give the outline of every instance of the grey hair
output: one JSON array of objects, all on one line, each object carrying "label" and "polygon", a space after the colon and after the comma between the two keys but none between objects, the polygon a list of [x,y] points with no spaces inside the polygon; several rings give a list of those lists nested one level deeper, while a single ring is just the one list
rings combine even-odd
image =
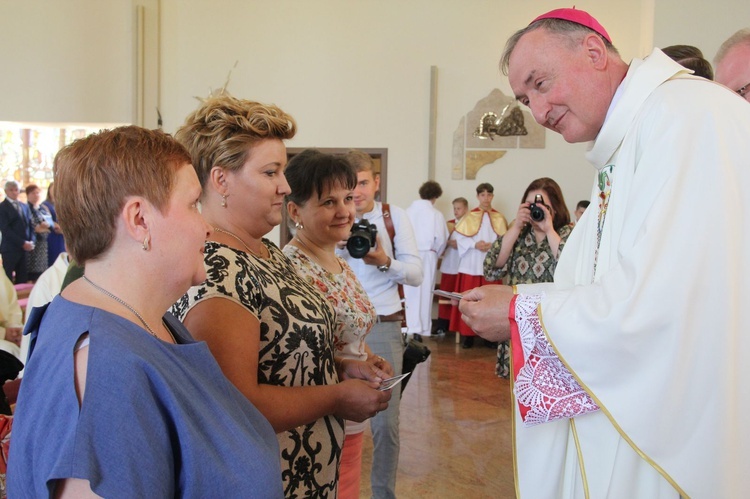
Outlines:
[{"label": "grey hair", "polygon": [[742,44],[750,45],[750,28],[745,28],[739,30],[731,36],[724,42],[722,44],[718,50],[714,59],[714,67],[721,63],[728,51],[737,45]]},{"label": "grey hair", "polygon": [[607,40],[597,32],[580,24],[560,19],[549,18],[537,21],[514,33],[507,41],[500,60],[500,68],[503,74],[507,76],[509,67],[509,61],[513,51],[521,37],[527,33],[538,29],[543,28],[551,33],[561,35],[568,39],[569,46],[572,47],[586,35],[593,33],[601,38],[609,52],[619,56],[618,50]]}]

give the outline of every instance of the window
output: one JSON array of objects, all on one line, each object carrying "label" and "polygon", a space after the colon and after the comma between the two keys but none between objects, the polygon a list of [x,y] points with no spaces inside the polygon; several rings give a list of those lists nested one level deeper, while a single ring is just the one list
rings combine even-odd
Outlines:
[{"label": "window", "polygon": [[43,126],[31,126],[6,122],[0,124],[0,180],[3,184],[9,180],[16,180],[22,188],[30,184],[37,184],[46,196],[46,189],[53,180],[53,161],[58,150],[77,139],[98,131],[100,128],[76,126],[63,127]]}]

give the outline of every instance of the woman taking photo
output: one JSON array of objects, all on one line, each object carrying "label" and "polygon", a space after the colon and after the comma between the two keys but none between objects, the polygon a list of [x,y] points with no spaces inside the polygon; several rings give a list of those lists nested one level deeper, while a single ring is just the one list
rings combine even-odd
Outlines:
[{"label": "woman taking photo", "polygon": [[[544,177],[534,180],[527,188],[522,197],[516,218],[505,234],[494,241],[484,260],[484,275],[487,280],[494,281],[503,279],[504,284],[510,285],[549,282],[553,282],[554,272],[560,254],[573,226],[559,185],[553,179]],[[507,378],[509,374],[509,342],[502,342],[498,348],[498,361],[496,367],[496,375]]]},{"label": "woman taking photo", "polygon": [[203,247],[210,230],[197,209],[200,186],[186,151],[167,134],[130,126],[102,132],[77,141],[60,151],[55,162],[59,214],[72,258],[85,265],[85,275],[68,286],[49,306],[34,309],[26,327],[31,339],[30,355],[17,402],[8,473],[8,496],[13,497],[250,497],[282,497],[277,442],[267,421],[226,378],[205,344],[195,342],[185,328],[165,310],[191,286],[204,281]]},{"label": "woman taking photo", "polygon": [[283,173],[287,162],[284,141],[294,136],[296,125],[291,117],[278,108],[224,95],[207,101],[187,119],[175,136],[190,152],[203,189],[201,201],[203,215],[214,230],[205,252],[206,282],[192,288],[172,309],[198,339],[205,340],[228,378],[255,404],[275,429],[279,440],[284,495],[302,497],[335,497],[345,419],[361,421],[386,408],[391,393],[377,390],[379,382],[388,375],[367,362],[336,362],[334,354],[335,309],[316,288],[298,276],[292,264],[265,235],[281,223],[284,198],[291,191]]},{"label": "woman taking photo", "polygon": [[[357,183],[357,175],[345,159],[309,149],[298,154],[291,159],[284,172],[292,192],[286,196],[289,218],[295,228],[295,236],[283,250],[303,278],[322,292],[336,310],[335,343],[336,357],[347,363],[349,359],[371,362],[392,377],[393,369],[382,357],[375,356],[364,341],[376,320],[375,309],[353,271],[346,262],[335,254],[336,244],[348,238],[355,218],[353,191]],[[346,435],[342,452],[338,493],[339,499],[355,499],[359,497],[361,472],[362,440],[365,422],[346,421]]]}]

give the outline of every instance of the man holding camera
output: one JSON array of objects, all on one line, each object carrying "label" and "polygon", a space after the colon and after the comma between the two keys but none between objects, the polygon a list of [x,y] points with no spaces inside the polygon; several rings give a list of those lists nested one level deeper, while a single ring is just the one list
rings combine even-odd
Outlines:
[{"label": "man holding camera", "polygon": [[[401,374],[402,369],[403,349],[401,326],[404,314],[398,288],[402,284],[418,286],[423,278],[422,267],[413,230],[405,211],[391,204],[386,211],[383,204],[374,200],[379,189],[380,177],[374,172],[372,158],[362,151],[352,150],[345,156],[357,173],[357,185],[354,192],[354,198],[358,221],[353,229],[362,237],[371,230],[363,227],[365,221],[377,228],[374,244],[361,258],[356,258],[345,247],[338,251],[351,267],[362,284],[377,312],[377,322],[366,339],[374,354],[381,356],[393,366],[394,374]],[[399,412],[400,390],[395,389],[388,408],[371,419],[374,446],[371,475],[372,498],[394,498],[399,451]],[[393,232],[393,245],[388,230],[389,224]]]}]

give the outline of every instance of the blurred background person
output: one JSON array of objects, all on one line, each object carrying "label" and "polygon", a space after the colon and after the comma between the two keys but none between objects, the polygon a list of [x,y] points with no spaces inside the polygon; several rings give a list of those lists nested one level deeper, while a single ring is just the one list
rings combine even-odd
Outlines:
[{"label": "blurred background person", "polygon": [[[440,264],[440,272],[441,276],[439,289],[448,292],[454,292],[456,289],[456,281],[458,272],[459,258],[455,236],[455,227],[469,211],[467,198],[460,197],[452,200],[454,219],[447,221],[447,227],[449,235],[443,255]],[[450,322],[453,306],[448,299],[441,299],[438,308],[438,317],[435,330],[436,334],[441,335],[450,330]]]},{"label": "blurred background person", "polygon": [[387,408],[389,393],[373,390],[387,374],[368,363],[354,361],[336,364],[334,340],[336,314],[333,306],[315,287],[300,277],[287,257],[265,235],[281,223],[284,198],[291,191],[283,173],[288,159],[283,141],[292,138],[297,130],[293,118],[277,107],[223,95],[208,100],[189,116],[175,136],[189,150],[203,190],[201,198],[202,214],[214,229],[203,256],[208,280],[191,288],[172,309],[198,339],[205,340],[227,377],[256,405],[275,429],[279,443],[284,494],[288,497],[336,496],[337,472],[344,436],[344,419],[362,421]]},{"label": "blurred background person", "polygon": [[420,199],[413,202],[406,211],[414,230],[419,255],[422,260],[423,281],[419,286],[404,285],[404,294],[406,309],[407,333],[415,335],[431,335],[432,327],[432,313],[438,256],[443,252],[449,235],[445,218],[434,206],[435,201],[442,195],[442,189],[439,183],[432,181],[427,181],[420,186],[419,193]]},{"label": "blurred background person", "polygon": [[27,253],[27,265],[28,279],[34,283],[48,267],[48,249],[47,238],[51,231],[54,224],[50,213],[45,206],[41,202],[41,190],[36,184],[29,184],[25,190],[29,208],[31,215],[30,222],[36,237],[34,249]]},{"label": "blurred background person", "polygon": [[716,69],[716,81],[726,86],[737,93],[747,101],[750,102],[750,28],[745,28],[738,31],[728,38],[720,47],[714,59],[714,65]]},{"label": "blurred background person", "polygon": [[689,45],[673,45],[662,49],[664,53],[679,64],[688,69],[692,70],[694,75],[702,77],[713,81],[714,75],[710,62],[705,59],[701,50],[696,47]]},{"label": "blurred background person", "polygon": [[[561,252],[573,227],[560,187],[553,179],[544,177],[534,180],[527,188],[523,195],[515,220],[511,224],[507,232],[493,243],[484,260],[484,276],[489,281],[503,280],[503,284],[511,285],[547,282],[553,282],[554,272]],[[509,375],[510,360],[509,341],[499,343],[496,374],[506,379]]]},{"label": "blurred background person", "polygon": [[2,258],[3,267],[8,278],[15,284],[19,284],[28,282],[27,259],[26,254],[34,249],[35,235],[31,225],[31,212],[26,204],[18,200],[19,184],[12,180],[5,183],[4,189],[6,197],[0,204],[0,254]]},{"label": "blurred background person", "polygon": [[[335,345],[335,356],[338,362],[346,362],[350,359],[372,362],[389,376],[393,374],[392,367],[381,357],[374,355],[364,340],[376,320],[375,308],[349,265],[335,253],[337,243],[348,237],[355,217],[353,194],[357,181],[356,174],[344,158],[308,149],[294,156],[285,169],[285,175],[292,192],[286,196],[289,219],[294,226],[295,236],[283,250],[303,278],[318,289],[334,307],[336,312]],[[366,423],[346,420],[346,435],[340,461],[338,499],[359,499],[363,435]]]},{"label": "blurred background person", "polygon": [[588,207],[591,201],[587,200],[582,200],[577,203],[576,208],[574,214],[575,218],[575,222],[578,223]]},{"label": "blurred background person", "polygon": [[[492,207],[492,201],[494,197],[494,187],[488,183],[481,183],[476,187],[477,199],[480,205],[467,214],[455,228],[457,247],[459,255],[459,266],[455,291],[460,293],[487,284],[483,272],[483,264],[485,256],[494,241],[505,233],[507,229],[507,222],[504,216]],[[475,333],[462,319],[457,306],[452,309],[450,329],[458,332],[463,337],[462,348],[471,348],[474,344]],[[487,346],[493,346],[490,342],[486,342]]]},{"label": "blurred background person", "polygon": [[85,275],[68,286],[48,307],[34,309],[26,327],[32,346],[16,408],[8,473],[8,495],[12,497],[232,497],[241,494],[253,497],[280,497],[278,447],[271,426],[223,374],[205,344],[195,342],[185,328],[165,310],[191,286],[205,280],[202,252],[210,228],[199,214],[200,185],[186,151],[167,134],[131,126],[104,131],[76,141],[59,152],[54,163],[59,194],[58,208],[72,257],[85,266]]},{"label": "blurred background person", "polygon": [[0,278],[0,349],[7,351],[22,361],[26,361],[19,348],[22,340],[23,316],[23,312],[18,302],[17,292],[12,282],[4,274]]},{"label": "blurred background person", "polygon": [[54,182],[49,184],[46,198],[42,203],[50,213],[53,223],[51,230],[47,237],[48,253],[48,266],[52,266],[57,259],[58,255],[65,251],[65,246],[63,234],[58,222],[54,201]]}]

